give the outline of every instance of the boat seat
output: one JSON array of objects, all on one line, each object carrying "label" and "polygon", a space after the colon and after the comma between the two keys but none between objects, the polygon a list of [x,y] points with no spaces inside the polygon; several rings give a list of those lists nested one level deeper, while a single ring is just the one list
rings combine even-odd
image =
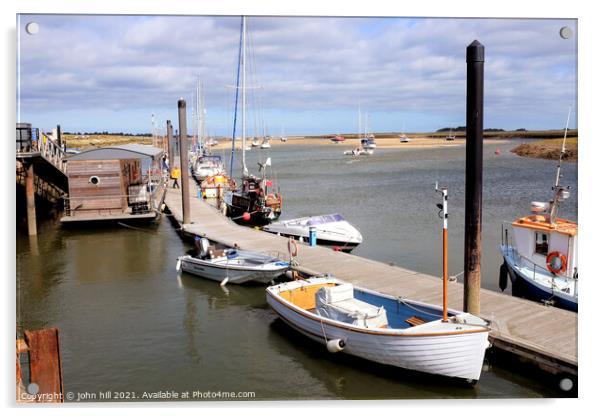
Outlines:
[{"label": "boat seat", "polygon": [[225,250],[223,249],[218,249],[211,245],[208,251],[209,258],[212,259],[222,257],[226,256],[225,255]]},{"label": "boat seat", "polygon": [[405,320],[406,324],[407,322],[411,327],[421,325],[425,323],[426,323],[426,321],[420,317],[414,316]]},{"label": "boat seat", "polygon": [[316,312],[322,317],[331,319],[365,328],[383,328],[388,326],[386,311],[383,307],[378,307],[354,298],[353,295],[353,285],[348,283],[330,287],[324,287],[316,292]]}]

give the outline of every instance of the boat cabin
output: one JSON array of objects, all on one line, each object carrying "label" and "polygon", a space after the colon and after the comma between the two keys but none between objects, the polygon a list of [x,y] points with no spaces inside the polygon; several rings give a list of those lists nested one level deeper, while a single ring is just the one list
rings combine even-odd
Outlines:
[{"label": "boat cabin", "polygon": [[68,196],[65,200],[64,215],[60,222],[69,222],[137,218],[156,218],[158,211],[158,206],[164,190],[164,181],[160,165],[164,150],[152,146],[132,144],[92,149],[65,158],[68,183]]},{"label": "boat cabin", "polygon": [[[577,238],[578,230],[577,223],[572,221],[561,219],[557,219],[551,224],[549,215],[536,214],[523,217],[518,219],[511,224],[514,232],[514,246],[521,257],[545,269],[547,268],[547,264],[548,256],[552,253],[559,252],[566,260],[566,271],[558,274],[573,277],[577,271]],[[508,243],[506,235],[506,244]]]}]

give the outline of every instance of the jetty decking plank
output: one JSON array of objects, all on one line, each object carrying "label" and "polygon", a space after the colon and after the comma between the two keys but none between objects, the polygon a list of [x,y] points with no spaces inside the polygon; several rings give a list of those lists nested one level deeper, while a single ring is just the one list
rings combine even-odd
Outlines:
[{"label": "jetty decking plank", "polygon": [[[577,371],[577,314],[481,288],[481,317],[492,321],[492,331],[490,336],[495,345],[539,363],[545,362],[548,368],[556,366],[559,371]],[[299,271],[319,274],[330,273],[340,279],[396,297],[409,298],[428,303],[440,304],[441,300],[441,278],[424,274],[407,269],[321,247],[311,247],[300,245],[297,258]],[[236,243],[240,248],[261,251],[277,251],[288,255],[287,238],[237,225],[206,202],[195,197],[194,184],[191,184],[190,215],[192,224],[182,226],[184,233],[204,236],[213,241],[232,246]],[[180,225],[182,221],[181,191],[169,188],[164,202]],[[463,284],[451,281],[448,287],[449,308],[463,310]]]}]

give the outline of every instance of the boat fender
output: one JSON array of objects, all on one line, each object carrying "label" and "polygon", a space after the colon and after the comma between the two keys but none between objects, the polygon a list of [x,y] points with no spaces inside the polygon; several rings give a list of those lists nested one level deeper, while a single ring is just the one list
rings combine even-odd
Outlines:
[{"label": "boat fender", "polygon": [[220,286],[222,287],[226,287],[225,286],[227,283],[229,279],[227,276],[226,278],[225,278],[220,282]]},{"label": "boat fender", "polygon": [[336,353],[342,351],[345,347],[345,341],[344,341],[340,339],[333,339],[326,342],[327,350],[332,353]]},{"label": "boat fender", "polygon": [[178,271],[178,273],[181,269],[181,260],[179,257],[177,260],[176,267],[176,271]]},{"label": "boat fender", "polygon": [[500,264],[499,273],[499,281],[498,283],[500,288],[502,292],[507,288],[508,278],[508,272],[507,267],[505,261],[501,266]]},{"label": "boat fender", "polygon": [[557,251],[549,253],[546,259],[546,264],[549,271],[554,274],[557,274],[566,272],[567,265],[567,261],[565,256],[561,253]]}]

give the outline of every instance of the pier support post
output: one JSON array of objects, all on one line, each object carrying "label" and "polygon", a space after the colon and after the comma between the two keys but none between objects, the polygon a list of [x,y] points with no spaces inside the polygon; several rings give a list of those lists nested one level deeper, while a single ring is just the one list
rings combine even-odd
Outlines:
[{"label": "pier support post", "polygon": [[57,129],[57,135],[56,140],[58,145],[60,149],[63,149],[62,136],[61,129],[60,125],[57,125],[56,131]]},{"label": "pier support post", "polygon": [[176,147],[174,143],[173,132],[173,128],[170,120],[167,120],[166,125],[166,129],[168,145],[168,157],[169,169],[173,168],[174,165],[173,165],[175,157],[175,149]]},{"label": "pier support post", "polygon": [[477,315],[480,313],[481,259],[482,205],[483,131],[483,96],[484,74],[484,57],[485,47],[475,39],[467,48],[466,54],[467,70],[466,134],[465,225],[464,268],[464,311]]},{"label": "pier support post", "polygon": [[34,173],[34,169],[33,164],[29,163],[26,167],[25,187],[26,195],[27,221],[29,235],[37,235],[36,213],[35,200]]},{"label": "pier support post", "polygon": [[178,102],[179,132],[180,167],[181,176],[182,206],[183,224],[187,224],[190,223],[190,208],[188,174],[188,149],[187,136],[186,113],[186,101],[181,98]]}]

